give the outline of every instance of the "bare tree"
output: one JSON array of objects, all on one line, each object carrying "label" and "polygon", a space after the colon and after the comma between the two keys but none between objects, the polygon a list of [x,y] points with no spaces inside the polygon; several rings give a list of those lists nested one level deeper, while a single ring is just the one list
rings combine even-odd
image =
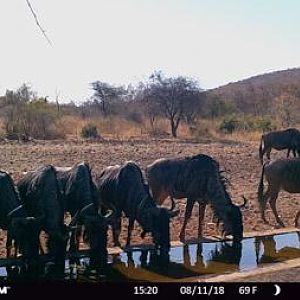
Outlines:
[{"label": "bare tree", "polygon": [[149,77],[148,90],[148,95],[151,100],[151,103],[160,109],[160,110],[169,121],[170,122],[171,132],[173,137],[177,137],[177,131],[180,123],[185,116],[192,118],[194,118],[193,113],[191,113],[191,110],[196,109],[196,105],[198,100],[199,92],[200,90],[196,81],[181,76],[177,77],[168,77],[164,76],[161,72],[155,72]]},{"label": "bare tree", "polygon": [[161,115],[161,113],[158,101],[156,101],[156,98],[152,95],[149,84],[148,83],[140,82],[137,88],[136,93],[134,98],[135,104],[135,106],[139,109],[149,122],[152,132],[154,132],[155,128],[155,122],[157,118]]},{"label": "bare tree", "polygon": [[100,105],[101,109],[102,112],[105,117],[109,115],[111,112],[111,110],[113,103],[121,99],[123,97],[122,96],[126,95],[126,90],[121,86],[115,86],[108,83],[99,81],[94,81],[96,82],[91,83],[94,94],[92,98],[96,103]]}]

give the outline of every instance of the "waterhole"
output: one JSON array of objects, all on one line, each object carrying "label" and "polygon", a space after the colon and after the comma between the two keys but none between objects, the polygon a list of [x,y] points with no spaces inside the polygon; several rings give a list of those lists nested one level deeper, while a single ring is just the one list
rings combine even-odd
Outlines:
[{"label": "waterhole", "polygon": [[[160,281],[158,282],[184,280],[191,277],[218,274],[230,273],[238,271],[242,272],[251,270],[267,264],[279,262],[300,257],[300,232],[289,233],[251,238],[245,238],[242,242],[237,244],[232,242],[207,242],[195,244],[188,244],[181,246],[171,248],[168,262],[162,262],[160,258],[154,250],[143,250],[136,248],[118,255],[110,256],[109,260],[110,264],[103,280],[110,281]],[[78,276],[78,279],[84,280],[84,277]]]},{"label": "waterhole", "polygon": [[[158,253],[153,249],[142,249],[137,247],[120,253],[115,255],[109,255],[107,268],[97,273],[92,270],[88,270],[88,258],[81,258],[81,266],[75,268],[69,265],[69,260],[66,261],[65,280],[72,280],[80,282],[101,281],[111,282],[118,281],[160,282],[183,281],[195,276],[199,277],[217,274],[232,273],[238,271],[242,272],[251,270],[268,264],[275,263],[297,258],[300,258],[300,233],[298,232],[280,234],[249,238],[243,239],[241,243],[225,242],[207,242],[186,244],[182,246],[177,246],[170,249],[169,257],[162,259]],[[7,275],[6,268],[1,266],[0,271],[0,279],[6,279]]]}]

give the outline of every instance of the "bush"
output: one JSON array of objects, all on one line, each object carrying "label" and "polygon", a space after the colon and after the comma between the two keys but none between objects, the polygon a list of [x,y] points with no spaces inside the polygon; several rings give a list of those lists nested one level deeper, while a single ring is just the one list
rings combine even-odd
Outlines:
[{"label": "bush", "polygon": [[237,129],[238,125],[238,121],[233,117],[232,117],[228,119],[224,119],[222,123],[220,125],[219,129],[228,133],[231,133]]},{"label": "bush", "polygon": [[132,111],[128,112],[126,116],[125,116],[127,120],[134,122],[138,124],[141,124],[143,121],[141,113],[140,113],[136,111]]},{"label": "bush", "polygon": [[99,137],[98,133],[97,128],[94,124],[89,123],[82,127],[81,132],[81,136],[84,138],[97,138]]},{"label": "bush", "polygon": [[276,125],[272,120],[267,117],[263,117],[259,118],[251,116],[244,116],[238,118],[232,117],[228,119],[224,119],[222,123],[220,124],[219,129],[228,133],[232,133],[232,132],[237,130],[242,131],[254,131],[258,130],[267,131],[275,130],[277,126]]},{"label": "bush", "polygon": [[258,124],[257,123],[257,128],[262,130],[263,132],[268,131],[275,130],[277,127],[270,119],[264,118],[262,119],[257,122]]}]

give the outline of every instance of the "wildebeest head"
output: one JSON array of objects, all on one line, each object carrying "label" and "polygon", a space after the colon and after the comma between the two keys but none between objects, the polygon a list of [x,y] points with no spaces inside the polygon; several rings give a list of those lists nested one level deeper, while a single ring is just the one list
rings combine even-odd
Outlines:
[{"label": "wildebeest head", "polygon": [[222,214],[223,226],[223,234],[224,238],[227,235],[232,235],[233,237],[234,242],[240,242],[243,238],[243,220],[242,216],[241,209],[245,204],[244,202],[244,205],[240,206],[233,204],[227,205],[227,206],[223,208]]},{"label": "wildebeest head", "polygon": [[24,214],[23,212],[24,208],[21,204],[20,206],[8,214],[9,223],[8,227],[8,231],[11,238],[15,240],[15,242],[23,256],[25,260],[33,260],[38,257],[40,225],[37,219],[33,217],[29,217],[19,216]]},{"label": "wildebeest head", "polygon": [[144,199],[140,206],[140,216],[139,221],[144,231],[142,237],[144,236],[146,232],[151,232],[156,246],[160,250],[160,254],[167,256],[170,248],[170,233],[169,224],[170,218],[171,218],[179,214],[179,210],[173,211],[163,208],[155,206],[145,208],[147,199]]},{"label": "wildebeest head", "polygon": [[72,228],[76,224],[80,225],[84,225],[85,230],[84,234],[85,240],[90,246],[90,266],[100,267],[100,268],[105,266],[107,258],[107,235],[108,223],[113,215],[111,210],[104,215],[103,216],[101,210],[97,210],[93,202],[85,207],[74,216],[69,225],[69,228]]}]

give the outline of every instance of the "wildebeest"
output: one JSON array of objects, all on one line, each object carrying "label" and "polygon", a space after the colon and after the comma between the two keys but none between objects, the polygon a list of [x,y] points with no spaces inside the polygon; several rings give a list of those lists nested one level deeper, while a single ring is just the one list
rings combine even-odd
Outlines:
[{"label": "wildebeest", "polygon": [[[272,210],[275,216],[276,221],[280,226],[284,227],[284,224],[278,215],[276,207],[276,200],[281,189],[290,193],[300,193],[300,158],[294,158],[292,159],[279,159],[269,162],[265,163],[262,168],[261,179],[258,188],[258,201],[262,218],[265,223],[268,223],[265,217],[265,209],[268,201]],[[268,185],[267,191],[264,194],[264,178],[266,178]]]},{"label": "wildebeest", "polygon": [[272,148],[277,150],[281,150],[288,149],[287,156],[288,158],[289,156],[291,149],[295,158],[296,154],[300,155],[300,131],[294,128],[289,128],[281,131],[273,131],[262,135],[259,148],[259,157],[262,165],[263,163],[263,157],[265,153],[268,159],[270,160],[270,155]]},{"label": "wildebeest", "polygon": [[47,242],[48,254],[51,260],[53,260],[56,274],[62,274],[64,270],[66,244],[68,237],[67,231],[64,222],[64,210],[56,176],[56,169],[51,165],[41,167],[33,172],[29,172],[21,179],[19,181],[17,185],[22,201],[27,212],[30,216],[34,216],[37,220],[41,230],[45,231],[49,237]]},{"label": "wildebeest", "polygon": [[130,244],[131,233],[136,219],[143,229],[142,238],[148,231],[152,234],[156,247],[159,248],[162,255],[167,254],[170,247],[170,242],[169,221],[170,217],[175,216],[177,212],[171,212],[164,208],[157,207],[144,180],[142,172],[139,166],[133,162],[127,162],[123,165],[110,166],[104,169],[96,178],[96,182],[99,193],[99,201],[107,206],[110,204],[114,206],[116,210],[114,214],[115,220],[112,225],[114,244],[119,246],[119,236],[121,228],[121,221],[122,211],[129,219],[127,245]]},{"label": "wildebeest", "polygon": [[300,228],[300,209],[296,215],[294,223],[295,223],[295,227],[300,229],[299,226]]},{"label": "wildebeest", "polygon": [[194,204],[197,200],[199,204],[199,221],[198,236],[202,236],[202,223],[204,218],[206,205],[210,204],[214,212],[224,223],[224,235],[232,234],[235,241],[240,241],[243,236],[243,224],[241,211],[239,206],[233,204],[229,194],[226,189],[225,179],[221,174],[218,162],[206,155],[201,154],[190,157],[170,159],[159,159],[147,166],[146,171],[147,180],[153,197],[157,204],[161,205],[169,195],[174,203],[174,198],[178,199],[187,198],[187,203],[186,207],[184,223],[180,233],[180,239],[184,239],[187,222],[191,215]]},{"label": "wildebeest", "polygon": [[23,205],[21,205],[21,201],[18,193],[15,188],[13,181],[9,174],[3,171],[0,171],[0,228],[7,231],[7,241],[6,243],[7,257],[11,257],[12,243],[14,241],[15,250],[14,251],[16,256],[19,250],[22,255],[24,262],[29,263],[33,262],[38,256],[38,228],[36,220],[34,217],[29,217]]},{"label": "wildebeest", "polygon": [[[102,208],[98,209],[98,198],[97,189],[92,179],[91,170],[89,166],[86,162],[82,162],[70,167],[55,167],[60,191],[65,212],[69,212],[73,218],[71,222],[71,226],[76,225],[77,223],[85,225],[85,235],[90,245],[90,260],[91,266],[99,267],[106,265],[107,251],[106,247],[107,243],[107,221],[110,214],[102,215]],[[78,243],[73,230],[70,241],[70,253],[73,257],[78,247]],[[72,259],[72,262],[77,260]]]}]

